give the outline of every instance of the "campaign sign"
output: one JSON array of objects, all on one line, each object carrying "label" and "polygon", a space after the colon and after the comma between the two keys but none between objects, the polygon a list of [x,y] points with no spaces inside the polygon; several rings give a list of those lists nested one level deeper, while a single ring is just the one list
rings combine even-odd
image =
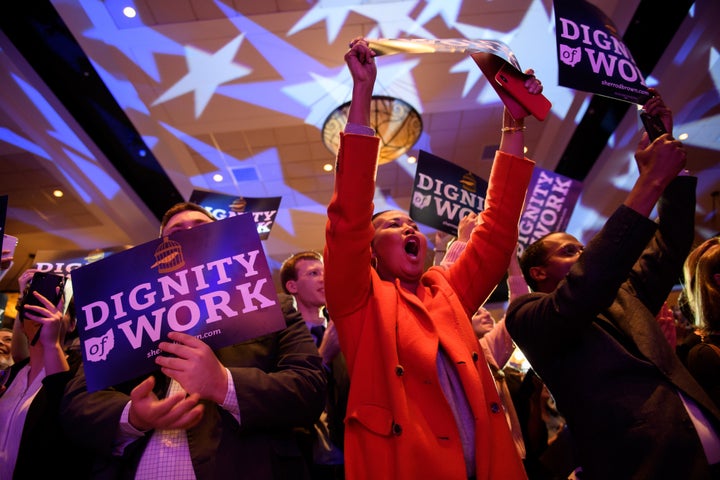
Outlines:
[{"label": "campaign sign", "polygon": [[550,171],[535,166],[526,196],[524,210],[519,220],[518,255],[528,246],[546,234],[566,229],[582,188],[582,183]]},{"label": "campaign sign", "polygon": [[650,97],[645,81],[630,52],[622,40],[613,22],[599,9],[585,0],[554,0],[557,51],[559,71],[559,84],[574,89],[593,93],[636,104],[644,104]]},{"label": "campaign sign", "polygon": [[282,197],[253,198],[249,197],[241,197],[214,192],[198,189],[194,189],[189,200],[201,206],[211,213],[215,218],[219,220],[246,212],[251,213],[256,225],[258,234],[261,240],[267,239],[275,219]]},{"label": "campaign sign", "polygon": [[240,214],[227,219],[176,232],[170,236],[151,241],[72,271],[78,326],[88,390],[94,391],[128,380],[157,369],[154,358],[161,353],[157,344],[167,340],[169,331],[185,332],[202,340],[214,350],[284,328],[285,324],[266,258],[251,214]]},{"label": "campaign sign", "polygon": [[456,236],[459,220],[470,212],[477,213],[483,210],[488,183],[486,181],[469,171],[441,158],[420,149],[412,195],[412,201],[409,214],[415,221]]},{"label": "campaign sign", "polygon": [[115,253],[123,251],[132,247],[128,246],[117,246],[103,249],[85,250],[38,250],[35,255],[35,261],[33,267],[39,271],[49,273],[60,275],[68,275],[74,270],[88,264],[105,258]]}]

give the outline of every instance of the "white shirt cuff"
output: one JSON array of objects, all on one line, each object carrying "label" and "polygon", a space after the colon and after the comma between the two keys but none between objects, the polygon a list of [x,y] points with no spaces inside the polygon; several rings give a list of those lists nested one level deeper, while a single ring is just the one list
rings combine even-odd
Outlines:
[{"label": "white shirt cuff", "polygon": [[129,412],[132,401],[128,401],[122,412],[113,450],[113,455],[117,456],[121,456],[128,445],[138,439],[144,436],[145,432],[139,430],[132,426],[129,421]]},{"label": "white shirt cuff", "polygon": [[371,136],[375,136],[375,130],[371,127],[359,124],[351,123],[347,123],[344,130],[345,133],[356,134]]},{"label": "white shirt cuff", "polygon": [[223,403],[219,406],[232,415],[240,425],[241,421],[239,407],[235,386],[232,376],[229,369],[225,368],[227,376],[227,392]]}]

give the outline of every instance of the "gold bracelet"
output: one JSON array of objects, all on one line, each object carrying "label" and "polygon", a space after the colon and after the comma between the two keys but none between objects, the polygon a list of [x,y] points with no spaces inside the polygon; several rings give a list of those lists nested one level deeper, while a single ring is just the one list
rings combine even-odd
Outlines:
[{"label": "gold bracelet", "polygon": [[515,126],[511,127],[502,127],[501,130],[502,133],[513,132],[517,132],[525,130],[525,126]]}]

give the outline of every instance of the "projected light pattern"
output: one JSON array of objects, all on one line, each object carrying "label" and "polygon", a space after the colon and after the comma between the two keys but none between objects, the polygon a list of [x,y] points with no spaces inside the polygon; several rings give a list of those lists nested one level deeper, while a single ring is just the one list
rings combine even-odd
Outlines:
[{"label": "projected light pattern", "polygon": [[[107,199],[112,199],[120,189],[119,185],[97,165],[97,161],[89,149],[51,104],[45,99],[41,93],[22,78],[13,74],[12,77],[21,90],[25,93],[39,113],[48,123],[47,135],[60,144],[60,148],[64,151],[71,163],[77,166],[79,172],[81,172],[85,183],[92,183]],[[54,165],[80,198],[87,203],[91,203],[91,197],[76,179],[76,174],[72,174],[58,162],[51,158],[42,147],[7,130],[7,136],[0,135],[0,139],[37,155]]]},{"label": "projected light pattern", "polygon": [[153,102],[153,106],[170,100],[186,93],[193,92],[195,96],[195,118],[199,117],[214,94],[219,85],[248,75],[252,70],[246,67],[235,64],[233,60],[245,36],[241,34],[219,50],[212,54],[208,54],[199,49],[189,46],[185,46],[185,51],[188,68],[188,73]]},{"label": "projected light pattern", "polygon": [[[533,0],[509,8],[497,2],[473,2],[458,0],[317,0],[294,3],[281,12],[281,2],[258,3],[252,16],[231,7],[243,2],[220,1],[194,2],[178,0],[178,14],[163,17],[162,2],[107,0],[51,0],[79,41],[102,80],[173,181],[186,197],[193,188],[213,189],[230,194],[283,195],[275,226],[292,237],[300,230],[299,220],[288,209],[298,208],[312,216],[323,216],[326,203],[313,192],[291,187],[288,171],[301,161],[332,161],[314,150],[307,158],[290,158],[276,145],[253,146],[254,137],[273,129],[307,125],[318,129],[316,143],[320,145],[320,127],[331,110],[351,99],[351,77],[340,59],[350,38],[357,36],[396,38],[403,37],[481,39],[499,40],[509,45],[525,68],[534,68],[543,80],[545,95],[553,101],[550,122],[574,128],[586,112],[590,96],[556,85],[555,41],[552,2]],[[499,99],[472,59],[458,56],[440,63],[438,55],[391,55],[378,60],[378,78],[374,94],[401,98],[424,116],[437,115],[436,124],[462,110],[499,107]],[[66,147],[64,174],[88,204],[98,197],[82,189],[92,182],[107,199],[116,195],[120,186],[106,173],[83,141],[39,93],[26,88],[24,92],[50,126],[48,134]],[[711,119],[688,111],[717,109],[720,72],[717,51],[712,48],[707,63],[715,90],[676,110],[676,118],[687,118],[681,128],[690,132],[689,143],[716,150],[718,139],[697,134]],[[619,193],[627,189],[635,169],[630,152],[634,148],[632,133],[609,141],[624,165],[608,176]],[[595,197],[583,195],[571,222],[571,232],[580,238],[584,231],[591,231],[604,219],[593,212]],[[49,158],[43,145],[14,132],[0,129],[0,140],[44,158]],[[534,139],[542,166],[553,169],[558,138]],[[232,184],[232,168],[258,168],[260,181],[251,186]],[[690,61],[703,34],[690,33],[675,57],[675,62]],[[441,133],[425,131],[415,147],[431,151]],[[406,208],[397,199],[377,191],[376,207]],[[412,179],[416,168],[400,159],[397,169],[404,180]],[[241,131],[248,145],[236,145],[226,137]],[[132,6],[139,14],[131,19],[121,14],[123,6]],[[430,75],[444,78],[437,86],[423,80]],[[273,168],[277,177],[266,181],[262,172]],[[195,17],[179,10],[192,4]],[[209,181],[217,173],[227,179],[220,183]],[[216,144],[208,139],[221,135],[226,139]],[[271,241],[289,241],[287,237],[272,236]],[[486,144],[462,147],[482,150]],[[160,14],[147,17],[154,7]],[[78,181],[77,172],[86,172]],[[318,176],[317,184],[327,181]]]},{"label": "projected light pattern", "polygon": [[[404,33],[427,38],[433,38],[432,34],[423,28],[421,24],[413,20],[410,14],[421,2],[413,0],[407,1],[390,1],[392,0],[370,2],[356,1],[321,0],[289,30],[288,35],[293,35],[313,26],[317,22],[325,21],[327,25],[328,43],[333,43],[351,12],[370,18],[376,23],[380,35],[387,38],[395,38]],[[449,0],[448,4],[457,3],[459,0]],[[428,15],[428,21],[432,18]]]}]

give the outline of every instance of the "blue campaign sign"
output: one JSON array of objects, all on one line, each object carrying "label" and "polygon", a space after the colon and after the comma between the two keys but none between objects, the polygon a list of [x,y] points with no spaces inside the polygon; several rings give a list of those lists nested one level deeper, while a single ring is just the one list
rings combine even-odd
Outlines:
[{"label": "blue campaign sign", "polygon": [[412,200],[409,213],[410,217],[420,223],[456,236],[459,220],[469,212],[478,213],[484,209],[484,203],[488,185],[487,181],[469,171],[442,158],[421,150],[418,156],[417,168],[412,193]]},{"label": "blue campaign sign", "polygon": [[550,233],[566,229],[575,206],[582,191],[582,182],[570,178],[536,166],[533,171],[526,195],[524,208],[519,221],[519,234],[518,239],[519,253],[540,238]]},{"label": "blue campaign sign", "polygon": [[559,84],[570,88],[593,93],[636,104],[644,104],[650,96],[643,76],[611,19],[596,6],[584,0],[554,0],[559,80]]},{"label": "blue campaign sign", "polygon": [[167,340],[169,331],[178,331],[197,336],[214,350],[284,328],[285,322],[252,215],[241,214],[229,218],[174,233],[170,236],[154,240],[74,270],[71,275],[74,288],[79,331],[88,390],[95,391],[156,370],[155,358],[160,352],[157,344]]},{"label": "blue campaign sign", "polygon": [[230,195],[199,189],[194,189],[188,201],[200,205],[213,215],[218,220],[244,213],[248,213],[253,216],[260,239],[264,241],[268,238],[280,205],[281,197],[254,198]]}]

